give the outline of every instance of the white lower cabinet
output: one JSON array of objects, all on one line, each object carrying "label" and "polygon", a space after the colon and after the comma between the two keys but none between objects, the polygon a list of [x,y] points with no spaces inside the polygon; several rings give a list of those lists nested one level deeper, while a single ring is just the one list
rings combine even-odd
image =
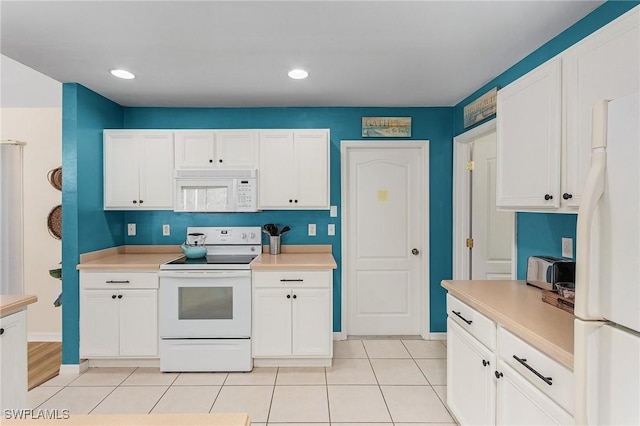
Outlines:
[{"label": "white lower cabinet", "polygon": [[564,425],[573,424],[573,418],[570,413],[573,407],[573,373],[536,349],[453,296],[447,295],[448,326],[447,341],[447,403],[452,413],[461,425]]},{"label": "white lower cabinet", "polygon": [[158,357],[158,352],[158,273],[144,272],[80,272],[80,358]]},{"label": "white lower cabinet", "polygon": [[573,417],[562,409],[552,400],[534,386],[530,382],[500,359],[497,366],[496,424],[501,425],[568,425],[573,424]]},{"label": "white lower cabinet", "polygon": [[252,275],[253,283],[253,297],[252,352],[256,365],[330,365],[332,354],[332,271],[298,271],[254,271]]},{"label": "white lower cabinet", "polygon": [[448,332],[447,353],[448,357],[447,384],[447,399],[449,408],[461,424],[471,424],[484,425],[495,424],[495,408],[496,384],[494,378],[494,372],[496,364],[496,355],[475,339],[452,320],[447,320]]},{"label": "white lower cabinet", "polygon": [[0,318],[0,410],[26,408],[27,384],[27,340],[26,317],[26,310],[23,310]]}]

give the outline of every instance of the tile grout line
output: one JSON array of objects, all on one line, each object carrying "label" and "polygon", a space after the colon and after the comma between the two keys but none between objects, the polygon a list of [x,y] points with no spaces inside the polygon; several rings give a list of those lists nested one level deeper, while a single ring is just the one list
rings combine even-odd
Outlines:
[{"label": "tile grout line", "polygon": [[377,376],[370,357],[369,356],[368,351],[366,351],[366,344],[365,346],[363,341],[362,343],[365,348],[365,352],[367,353],[367,358],[369,362],[372,371],[376,380],[377,385],[380,393],[383,399],[387,412],[392,423],[394,422],[393,417],[391,413],[386,399]]},{"label": "tile grout line", "polygon": [[280,367],[276,367],[276,373],[273,384],[272,393],[267,414],[267,418],[265,423],[268,424],[271,413],[271,411],[273,404],[273,398],[274,398],[277,379]]},{"label": "tile grout line", "polygon": [[149,415],[158,404],[166,394],[173,385],[178,378],[182,373],[178,373],[171,383],[169,385],[148,412]]},{"label": "tile grout line", "polygon": [[213,401],[208,411],[210,413],[212,413],[213,408],[217,399],[220,395],[225,384],[229,376],[229,373],[226,373],[225,377],[218,391],[215,396]]},{"label": "tile grout line", "polygon": [[[134,374],[134,372],[140,367],[135,367],[132,372],[128,375],[117,385],[103,398],[90,410],[89,410],[87,414],[92,414],[95,409],[101,404],[125,381],[132,375]],[[87,373],[87,372],[91,370],[89,369],[79,376],[79,377]],[[74,382],[72,380],[72,382],[70,384]],[[77,380],[76,378],[74,381]]]}]

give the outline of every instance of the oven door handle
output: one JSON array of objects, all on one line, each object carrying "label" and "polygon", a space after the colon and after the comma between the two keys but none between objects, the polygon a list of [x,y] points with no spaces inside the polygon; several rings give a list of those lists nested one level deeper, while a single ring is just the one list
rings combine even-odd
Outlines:
[{"label": "oven door handle", "polygon": [[174,278],[226,278],[249,277],[251,275],[250,271],[243,270],[233,271],[218,271],[210,270],[208,271],[159,271],[159,277]]}]

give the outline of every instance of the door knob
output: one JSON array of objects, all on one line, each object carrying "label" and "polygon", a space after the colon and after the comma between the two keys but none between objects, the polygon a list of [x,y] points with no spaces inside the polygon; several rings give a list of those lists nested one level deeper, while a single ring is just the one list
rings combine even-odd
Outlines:
[{"label": "door knob", "polygon": [[417,256],[420,252],[417,248],[413,248],[411,252],[412,252],[412,254]]},{"label": "door knob", "polygon": [[548,201],[549,200],[553,199],[553,196],[549,194],[545,194],[544,199]]},{"label": "door knob", "polygon": [[572,198],[572,194],[568,193],[564,193],[563,195],[563,199],[566,200],[570,199]]}]

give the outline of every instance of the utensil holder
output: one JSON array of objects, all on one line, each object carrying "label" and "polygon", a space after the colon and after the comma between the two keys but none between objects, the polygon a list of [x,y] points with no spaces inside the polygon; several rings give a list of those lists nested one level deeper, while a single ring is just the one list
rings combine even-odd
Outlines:
[{"label": "utensil holder", "polygon": [[280,254],[281,250],[281,236],[279,235],[277,236],[270,236],[269,239],[269,253],[272,255],[276,255]]}]

